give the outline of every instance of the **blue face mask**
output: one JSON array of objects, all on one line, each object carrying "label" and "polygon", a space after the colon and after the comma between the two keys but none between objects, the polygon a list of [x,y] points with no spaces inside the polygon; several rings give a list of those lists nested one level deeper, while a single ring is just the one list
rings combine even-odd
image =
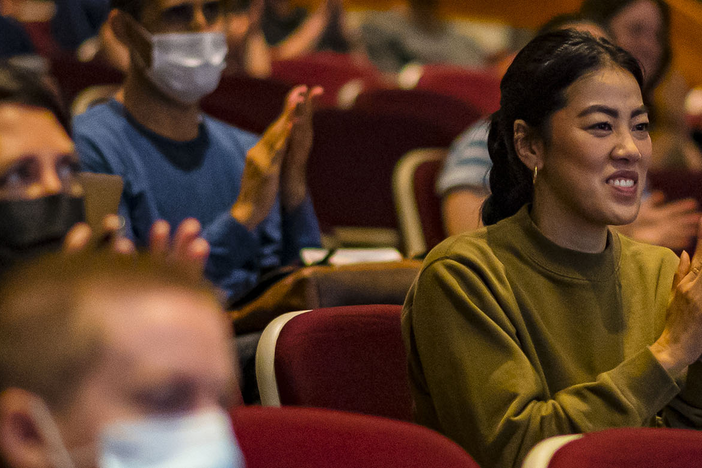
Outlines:
[{"label": "blue face mask", "polygon": [[[222,410],[214,410],[205,412],[181,416],[153,417],[133,422],[113,423],[104,429],[100,438],[98,467],[103,468],[245,468],[245,462],[233,432],[230,417]],[[77,468],[73,458],[65,446],[55,423],[45,405],[41,402],[34,409],[35,418],[43,434],[50,442],[53,448],[53,459],[57,468]]]},{"label": "blue face mask", "polygon": [[234,436],[230,419],[223,410],[214,410],[198,414],[174,417],[154,417],[136,422],[110,425],[102,434],[100,468],[241,468],[245,466],[241,452]]}]

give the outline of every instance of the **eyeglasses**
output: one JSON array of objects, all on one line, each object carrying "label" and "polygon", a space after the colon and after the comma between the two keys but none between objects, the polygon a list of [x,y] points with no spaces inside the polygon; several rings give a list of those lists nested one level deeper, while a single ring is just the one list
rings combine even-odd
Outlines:
[{"label": "eyeglasses", "polygon": [[223,11],[222,3],[219,1],[210,1],[199,4],[193,3],[183,3],[163,10],[160,14],[160,20],[166,26],[174,28],[185,28],[191,24],[196,14],[196,8],[201,8],[202,13],[207,23],[212,24],[218,20],[221,16]]}]

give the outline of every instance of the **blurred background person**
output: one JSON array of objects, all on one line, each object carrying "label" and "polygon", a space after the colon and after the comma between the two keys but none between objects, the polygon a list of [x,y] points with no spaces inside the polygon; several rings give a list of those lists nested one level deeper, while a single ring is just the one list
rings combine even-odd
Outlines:
[{"label": "blurred background person", "polygon": [[295,6],[288,0],[262,0],[264,5],[261,21],[261,28],[275,59],[286,60],[312,52],[325,50],[341,53],[348,53],[354,51],[357,41],[346,24],[343,0],[322,0],[315,12],[311,14],[304,8]]},{"label": "blurred background person", "polygon": [[98,36],[101,28],[107,19],[110,8],[110,0],[54,0],[56,7],[55,13],[51,21],[53,37],[63,50],[75,51],[87,40]]},{"label": "blurred background person", "polygon": [[240,468],[245,465],[234,434],[228,410],[240,401],[234,357],[231,350],[231,328],[211,288],[196,276],[150,257],[128,257],[105,253],[98,255],[52,256],[13,270],[0,282],[0,463],[6,468],[79,468],[103,466],[187,466]]},{"label": "blurred background person", "polygon": [[614,42],[628,51],[641,63],[645,73],[644,99],[651,110],[654,151],[653,167],[702,169],[702,153],[692,138],[691,131],[686,122],[684,113],[685,109],[684,101],[689,89],[682,75],[670,68],[672,57],[670,43],[670,10],[664,0],[585,0],[581,7],[581,13],[599,23],[608,30]]},{"label": "blurred background person", "polygon": [[227,41],[229,50],[225,72],[236,74],[244,73],[257,78],[268,78],[271,73],[271,66],[272,54],[261,28],[264,0],[255,0],[250,3],[244,0],[232,0],[225,3],[225,17]]},{"label": "blurred background person", "polygon": [[125,73],[128,66],[129,57],[127,51],[120,45],[106,21],[110,10],[110,0],[55,0],[55,13],[51,20],[51,31],[54,41],[62,52],[74,54],[82,61],[87,62],[95,59]]},{"label": "blurred background person", "polygon": [[40,53],[26,27],[24,22],[17,19],[21,17],[20,11],[24,10],[22,2],[7,2],[7,8],[3,9],[8,11],[8,14],[4,14],[0,18],[0,61],[13,64],[14,65],[42,75],[47,82],[53,86],[56,86],[49,78],[49,64],[47,58],[40,55]]},{"label": "blurred background person", "polygon": [[451,24],[439,15],[439,0],[408,0],[403,8],[377,13],[369,14],[361,28],[362,41],[369,58],[382,72],[397,73],[406,65],[412,62],[423,63],[441,63],[472,67],[480,67],[485,65],[485,58],[481,48],[474,40],[455,31]]}]

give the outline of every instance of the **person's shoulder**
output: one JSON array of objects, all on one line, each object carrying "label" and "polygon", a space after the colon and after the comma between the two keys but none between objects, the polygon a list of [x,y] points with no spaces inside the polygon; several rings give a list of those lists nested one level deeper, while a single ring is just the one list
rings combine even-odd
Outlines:
[{"label": "person's shoulder", "polygon": [[511,288],[506,267],[489,241],[492,226],[449,238],[438,245],[428,254],[417,278],[415,291],[430,295],[443,294],[449,289],[455,292],[462,291],[460,295],[474,296],[474,300],[483,304],[483,300],[490,302],[495,295],[509,295]]},{"label": "person's shoulder", "polygon": [[678,256],[671,250],[665,247],[658,246],[640,242],[623,235],[617,233],[621,244],[622,258],[625,265],[636,265],[649,270],[662,268],[675,270],[679,262]]},{"label": "person's shoulder", "polygon": [[437,262],[456,262],[463,265],[468,265],[489,264],[498,261],[488,241],[487,228],[482,228],[477,230],[461,234],[447,238],[432,249],[425,259],[424,264],[425,268]]},{"label": "person's shoulder", "polygon": [[487,177],[492,164],[489,153],[487,143],[489,124],[488,120],[482,119],[464,131],[452,144],[448,152],[436,183],[436,192],[441,196],[445,196],[451,190],[462,187],[484,190],[488,190],[488,182]]},{"label": "person's shoulder", "polygon": [[98,104],[90,107],[84,112],[73,119],[73,131],[75,136],[82,136],[113,132],[128,122],[126,118],[118,109],[116,101]]},{"label": "person's shoulder", "polygon": [[79,157],[84,168],[96,172],[104,172],[119,171],[123,174],[125,170],[122,165],[131,165],[139,156],[133,149],[135,144],[142,139],[141,134],[126,116],[120,104],[115,101],[95,105],[73,119],[73,137]]},{"label": "person's shoulder", "polygon": [[447,157],[455,164],[465,160],[483,162],[490,165],[490,160],[487,143],[488,139],[489,123],[486,119],[481,119],[462,133],[452,144]]}]

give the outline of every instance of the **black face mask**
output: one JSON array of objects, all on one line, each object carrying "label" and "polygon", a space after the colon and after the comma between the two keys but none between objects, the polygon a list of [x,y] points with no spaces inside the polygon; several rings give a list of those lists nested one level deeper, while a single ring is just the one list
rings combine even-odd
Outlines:
[{"label": "black face mask", "polygon": [[74,197],[63,194],[58,194],[31,200],[0,200],[0,271],[5,270],[17,262],[29,259],[42,254],[59,250],[67,233],[74,224],[85,220],[83,197]]}]

